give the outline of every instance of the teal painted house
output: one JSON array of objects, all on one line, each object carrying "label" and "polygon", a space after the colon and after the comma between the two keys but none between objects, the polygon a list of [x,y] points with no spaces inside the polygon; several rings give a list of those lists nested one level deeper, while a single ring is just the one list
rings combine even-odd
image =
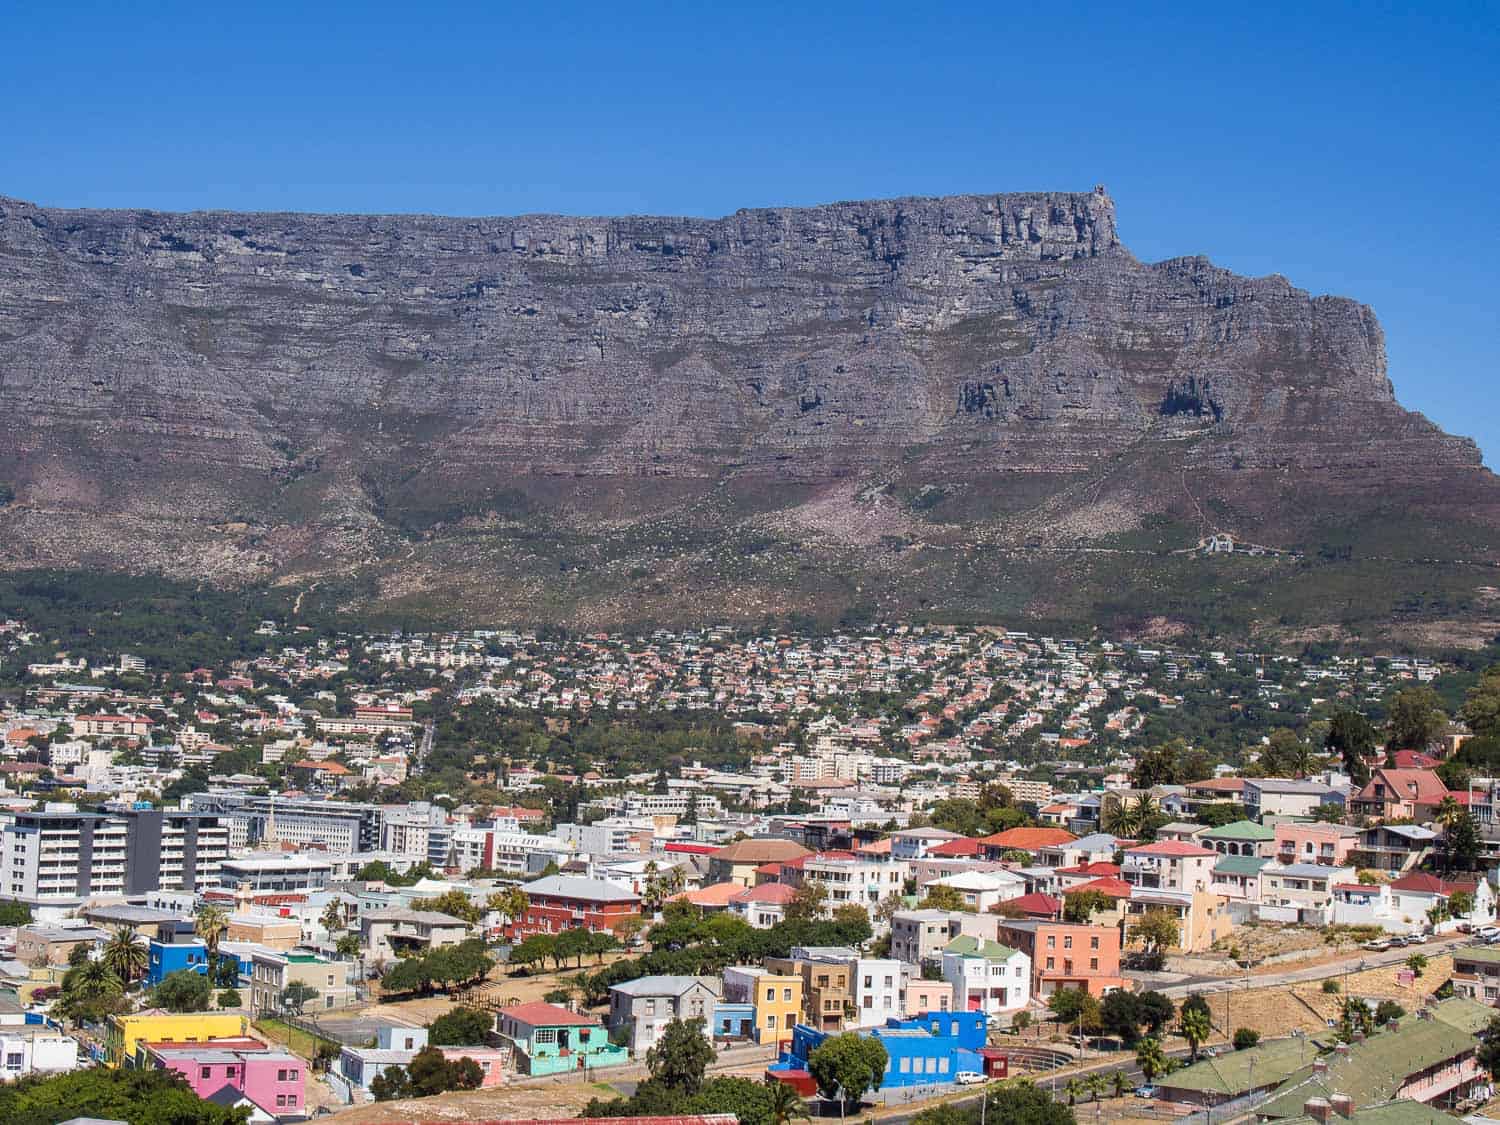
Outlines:
[{"label": "teal painted house", "polygon": [[521,1074],[546,1075],[621,1065],[629,1060],[627,1048],[612,1044],[604,1027],[591,1018],[552,1004],[534,1002],[505,1007],[497,1014],[496,1025],[499,1035],[513,1045],[516,1068]]}]

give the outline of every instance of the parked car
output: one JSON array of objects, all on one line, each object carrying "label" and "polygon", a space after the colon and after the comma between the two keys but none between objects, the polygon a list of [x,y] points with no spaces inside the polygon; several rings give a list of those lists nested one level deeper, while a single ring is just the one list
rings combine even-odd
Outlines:
[{"label": "parked car", "polygon": [[984,1075],[979,1072],[964,1070],[966,1071],[958,1071],[955,1075],[956,1084],[963,1085],[983,1084],[986,1080]]},{"label": "parked car", "polygon": [[1134,1092],[1136,1097],[1146,1099],[1154,1099],[1158,1093],[1158,1088],[1150,1084],[1146,1084],[1137,1087]]},{"label": "parked car", "polygon": [[1391,948],[1390,941],[1379,939],[1366,942],[1361,945],[1362,949],[1373,952],[1380,952],[1385,951]]},{"label": "parked car", "polygon": [[1418,932],[1407,935],[1406,940],[1406,944],[1411,945],[1422,944],[1428,942],[1431,936],[1424,932]]},{"label": "parked car", "polygon": [[1488,925],[1480,928],[1477,932],[1477,936],[1488,944],[1500,938],[1500,927],[1492,925]]}]

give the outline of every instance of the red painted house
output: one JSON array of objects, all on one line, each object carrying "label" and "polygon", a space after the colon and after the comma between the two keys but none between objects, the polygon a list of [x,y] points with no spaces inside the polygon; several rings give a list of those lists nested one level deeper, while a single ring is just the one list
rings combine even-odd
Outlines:
[{"label": "red painted house", "polygon": [[513,938],[535,933],[556,933],[569,929],[619,932],[626,924],[641,917],[640,896],[625,887],[605,880],[573,876],[555,875],[541,878],[522,887],[528,898],[528,907],[521,919],[509,927],[507,933]]}]

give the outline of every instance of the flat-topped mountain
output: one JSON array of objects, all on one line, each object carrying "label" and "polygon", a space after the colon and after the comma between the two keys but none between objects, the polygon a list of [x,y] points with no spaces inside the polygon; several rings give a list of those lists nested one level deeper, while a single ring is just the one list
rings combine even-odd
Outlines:
[{"label": "flat-topped mountain", "polygon": [[1279,276],[1243,279],[1198,257],[1142,264],[1122,245],[1110,196],[1094,192],[979,195],[741,211],[727,218],[472,218],[55,210],[0,197],[0,495],[4,565],[142,569],[224,583],[311,582],[340,602],[474,619],[606,624],[914,614],[968,620],[1090,622],[1129,628],[1365,632],[1395,614],[1402,629],[1492,632],[1483,612],[1499,557],[1500,490],[1471,441],[1450,436],[1396,402],[1375,314],[1347,298],[1310,296]]}]

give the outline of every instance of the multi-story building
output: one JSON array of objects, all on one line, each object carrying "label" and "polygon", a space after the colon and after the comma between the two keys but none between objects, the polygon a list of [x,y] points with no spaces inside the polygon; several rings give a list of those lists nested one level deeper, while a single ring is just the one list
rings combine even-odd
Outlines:
[{"label": "multi-story building", "polygon": [[960,935],[945,947],[942,954],[942,970],[945,981],[952,987],[954,1011],[981,1011],[991,1015],[1011,1013],[1024,1009],[1031,998],[1031,958],[1022,951],[985,939]]},{"label": "multi-story building", "polygon": [[861,957],[852,964],[851,997],[854,1012],[853,1021],[857,1026],[866,1027],[884,1023],[889,1017],[902,1015],[902,999],[906,977],[911,967],[896,959]]},{"label": "multi-story building", "polygon": [[1082,989],[1097,997],[1128,986],[1120,971],[1121,938],[1119,929],[1115,927],[1047,921],[1001,919],[998,941],[1027,955],[1032,976],[1032,995],[1044,1000],[1060,989]]},{"label": "multi-story building", "polygon": [[858,953],[851,949],[833,951],[833,956],[807,956],[808,951],[799,948],[792,951],[792,956],[787,958],[767,958],[765,964],[766,970],[782,975],[796,975],[802,979],[803,1013],[805,1022],[814,1028],[835,1030],[841,1027],[851,1004],[851,965],[858,960]]},{"label": "multi-story building", "polygon": [[71,1071],[79,1065],[79,1043],[54,1026],[42,1024],[6,1024],[0,1027],[0,1078],[10,1081],[31,1074],[50,1074]]},{"label": "multi-story building", "polygon": [[1332,922],[1337,885],[1355,882],[1356,868],[1304,863],[1288,864],[1272,863],[1263,868],[1260,874],[1261,899],[1258,912],[1262,920],[1321,926]]},{"label": "multi-story building", "polygon": [[441,912],[395,907],[364,910],[359,919],[361,940],[370,957],[379,962],[401,954],[428,950],[461,943],[469,936],[469,927],[463,920]]},{"label": "multi-story building", "polygon": [[1449,793],[1444,783],[1432,769],[1382,768],[1375,769],[1369,781],[1351,800],[1352,812],[1357,815],[1381,820],[1404,819],[1420,821],[1430,818],[1433,811]]},{"label": "multi-story building", "polygon": [[545,877],[523,885],[528,901],[527,911],[510,926],[511,937],[521,937],[531,933],[555,933],[574,928],[619,932],[640,918],[640,896],[628,889],[607,880],[558,875]]},{"label": "multi-story building", "polygon": [[154,1043],[145,1048],[141,1061],[146,1068],[176,1071],[199,1098],[221,1098],[225,1089],[238,1093],[277,1118],[302,1119],[306,1116],[305,1096],[306,1062],[290,1052],[258,1046],[250,1047],[238,1040],[210,1041],[202,1043]]},{"label": "multi-story building", "polygon": [[798,975],[782,975],[755,966],[729,966],[723,972],[723,1001],[730,1003],[752,1004],[754,1014],[754,1032],[757,1042],[775,1044],[790,1040],[793,1028],[801,1017],[803,998],[803,978]]},{"label": "multi-story building", "polygon": [[246,1020],[241,1014],[220,1012],[173,1013],[160,1009],[149,1009],[138,1013],[110,1016],[104,1040],[104,1058],[106,1065],[116,1068],[134,1064],[137,1056],[137,1045],[141,1042],[202,1042],[211,1038],[242,1037],[246,1030]]},{"label": "multi-story building", "polygon": [[611,987],[607,1023],[612,1032],[623,1029],[628,1034],[631,1050],[638,1056],[657,1042],[666,1026],[674,1020],[704,1020],[705,1033],[718,996],[719,981],[713,978],[689,976],[646,976]]},{"label": "multi-story building", "polygon": [[864,859],[845,854],[827,855],[808,856],[789,870],[790,882],[794,885],[818,884],[825,888],[827,896],[825,910],[830,913],[841,906],[853,904],[871,911],[884,899],[900,895],[910,872],[908,864],[900,861]]},{"label": "multi-story building", "polygon": [[262,842],[283,842],[298,845],[319,845],[334,853],[370,852],[378,850],[384,810],[380,805],[249,794],[231,790],[216,790],[185,796],[184,805],[198,811],[216,812],[231,829],[231,847],[242,847]]},{"label": "multi-story building", "polygon": [[921,965],[927,962],[936,962],[944,948],[959,931],[952,912],[934,909],[899,910],[892,915],[890,952],[893,958],[911,965]]},{"label": "multi-story building", "polygon": [[36,905],[75,905],[91,897],[141,894],[160,889],[199,890],[216,885],[228,851],[228,834],[215,815],[171,810],[135,810],[101,813],[60,810],[17,813],[5,824],[0,842],[0,883],[3,896]]},{"label": "multi-story building", "polygon": [[1213,882],[1212,870],[1220,855],[1212,849],[1181,842],[1159,842],[1128,849],[1124,853],[1121,877],[1134,887],[1192,892],[1207,889]]},{"label": "multi-story building", "polygon": [[1328,803],[1344,804],[1344,793],[1318,782],[1294,779],[1274,778],[1244,779],[1243,800],[1248,818],[1264,822],[1267,816],[1310,817],[1320,805]]},{"label": "multi-story building", "polygon": [[284,992],[296,983],[310,990],[303,1006],[306,1010],[329,1010],[348,1006],[355,998],[355,989],[349,978],[352,962],[329,961],[313,953],[292,951],[282,952],[265,951],[252,954],[251,982],[251,1009],[262,1014],[282,1011]]},{"label": "multi-story building", "polygon": [[227,889],[235,889],[246,885],[252,893],[300,893],[325,889],[331,880],[332,864],[327,861],[299,856],[252,856],[226,860],[220,866],[220,884]]}]

